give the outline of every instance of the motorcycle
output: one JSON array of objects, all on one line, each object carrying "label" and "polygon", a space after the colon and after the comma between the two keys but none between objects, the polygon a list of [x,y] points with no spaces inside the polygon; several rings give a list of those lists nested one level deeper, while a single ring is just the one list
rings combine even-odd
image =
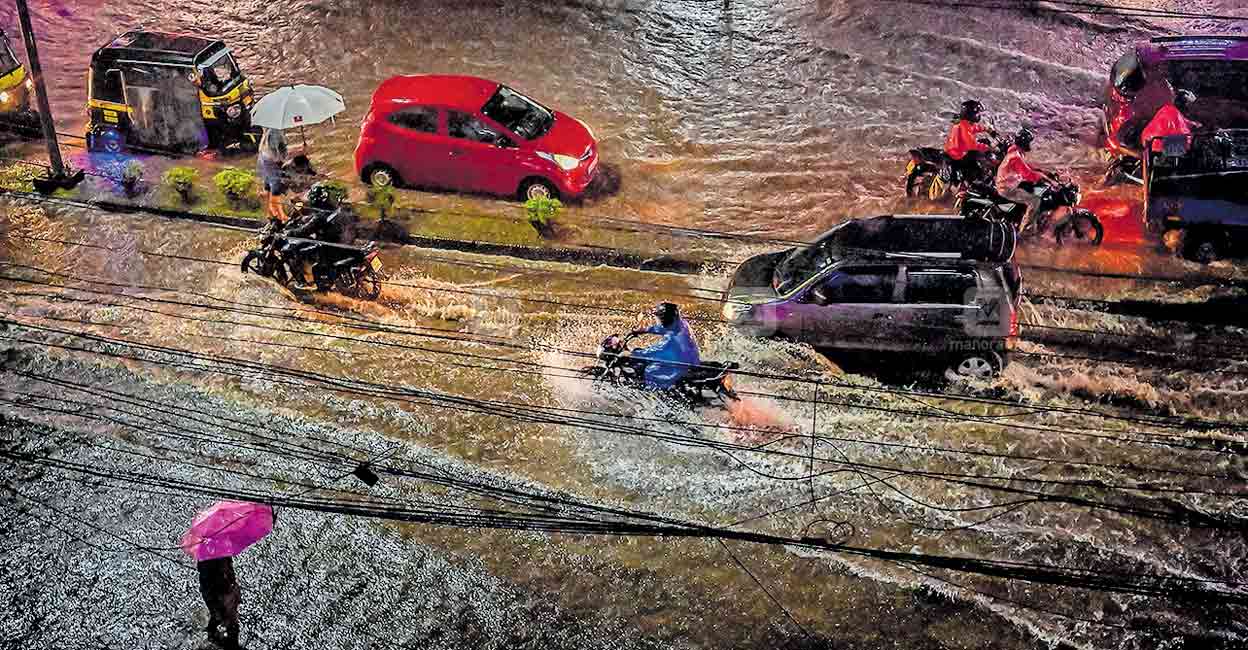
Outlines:
[{"label": "motorcycle", "polygon": [[942,148],[920,147],[909,150],[910,157],[904,178],[906,198],[918,198],[925,196],[932,201],[942,201],[971,183],[977,182],[981,179],[995,177],[996,171],[1009,146],[1009,140],[998,138],[995,131],[989,130],[989,149],[981,159],[978,171],[973,178],[963,178],[963,172]]},{"label": "motorcycle", "polygon": [[[1081,192],[1077,184],[1050,174],[1047,180],[1036,184],[1035,188],[1040,200],[1038,207],[1025,227],[1022,223],[1027,205],[1013,202],[999,195],[993,188],[978,184],[971,186],[959,193],[955,208],[963,216],[1008,222],[1018,231],[1020,238],[1042,235],[1051,225],[1059,247],[1068,239],[1098,247],[1103,241],[1104,228],[1098,217],[1090,210],[1075,207],[1081,202]],[[1060,211],[1063,215],[1054,222],[1054,218]]]},{"label": "motorcycle", "polygon": [[336,290],[340,293],[362,299],[373,300],[380,296],[380,275],[383,265],[379,257],[379,248],[374,241],[363,247],[358,247],[284,236],[279,225],[272,222],[262,231],[259,246],[247,253],[241,264],[241,271],[255,273],[264,277],[272,277],[284,286],[289,284],[290,278],[286,269],[290,268],[297,274],[301,274],[304,261],[310,261],[314,284],[319,292]]},{"label": "motorcycle", "polygon": [[1111,187],[1126,182],[1143,186],[1143,178],[1142,163],[1140,159],[1130,156],[1120,156],[1111,161],[1102,179],[1102,187]]},{"label": "motorcycle", "polygon": [[[674,386],[665,390],[663,394],[689,406],[703,406],[721,405],[740,399],[733,387],[732,371],[740,367],[738,363],[703,362],[692,368]],[[603,340],[597,351],[598,365],[582,368],[581,373],[593,377],[595,382],[604,382],[613,386],[645,390],[644,370],[652,361],[631,356],[628,343],[636,336],[631,334],[626,336],[612,335]]]}]

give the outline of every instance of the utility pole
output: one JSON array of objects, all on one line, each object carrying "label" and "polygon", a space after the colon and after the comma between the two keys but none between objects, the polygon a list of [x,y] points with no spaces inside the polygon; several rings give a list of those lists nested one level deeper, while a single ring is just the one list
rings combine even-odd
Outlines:
[{"label": "utility pole", "polygon": [[39,111],[44,137],[47,145],[51,171],[47,186],[51,189],[72,187],[81,181],[82,175],[78,173],[72,178],[68,175],[60,152],[39,58],[31,20],[26,0],[15,0],[37,98]]}]

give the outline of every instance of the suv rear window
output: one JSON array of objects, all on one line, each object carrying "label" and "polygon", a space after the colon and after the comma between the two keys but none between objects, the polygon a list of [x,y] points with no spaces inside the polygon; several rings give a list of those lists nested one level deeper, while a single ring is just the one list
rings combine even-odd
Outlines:
[{"label": "suv rear window", "polygon": [[977,286],[976,274],[970,270],[910,268],[907,273],[906,302],[918,304],[973,305]]},{"label": "suv rear window", "polygon": [[1208,97],[1241,101],[1248,101],[1248,61],[1175,60],[1168,63],[1168,67],[1171,85],[1175,88],[1191,90],[1199,98]]}]

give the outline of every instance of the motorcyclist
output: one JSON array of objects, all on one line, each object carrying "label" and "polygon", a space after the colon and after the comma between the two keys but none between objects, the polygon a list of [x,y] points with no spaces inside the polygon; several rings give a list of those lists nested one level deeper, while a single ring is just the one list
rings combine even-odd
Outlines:
[{"label": "motorcyclist", "polygon": [[963,179],[976,178],[980,168],[980,162],[989,149],[989,145],[978,140],[979,136],[991,131],[980,123],[983,110],[982,104],[976,100],[966,100],[961,105],[959,119],[954,125],[946,139],[944,149]]},{"label": "motorcyclist", "polygon": [[1201,127],[1200,123],[1187,118],[1186,114],[1197,99],[1195,94],[1189,90],[1179,89],[1174,94],[1173,101],[1164,104],[1155,114],[1141,134],[1141,147],[1148,147],[1151,139],[1151,149],[1154,153],[1163,151],[1163,138],[1167,136],[1180,135],[1190,136],[1193,129]]},{"label": "motorcyclist", "polygon": [[1037,185],[1047,179],[1046,174],[1032,168],[1024,156],[1030,150],[1035,135],[1028,129],[1024,128],[1015,135],[1012,144],[1009,148],[998,169],[995,180],[995,190],[1002,197],[1012,202],[1026,206],[1026,210],[1021,219],[1018,227],[1021,231],[1038,209],[1040,202]]},{"label": "motorcyclist", "polygon": [[701,363],[698,346],[687,324],[681,316],[677,305],[667,302],[658,303],[653,312],[657,320],[656,324],[646,329],[634,331],[631,335],[651,334],[663,337],[660,341],[649,347],[634,349],[631,354],[633,358],[647,361],[644,371],[644,380],[647,387],[660,390],[673,387],[694,367]]},{"label": "motorcyclist", "polygon": [[[349,206],[342,204],[333,188],[325,183],[316,183],[307,192],[305,205],[298,221],[292,220],[291,224],[283,234],[289,237],[312,239],[334,244],[351,244],[355,237],[355,215]],[[306,286],[306,276],[304,270],[306,264],[315,262],[316,251],[313,247],[292,257],[289,262],[291,277],[298,286]]]}]

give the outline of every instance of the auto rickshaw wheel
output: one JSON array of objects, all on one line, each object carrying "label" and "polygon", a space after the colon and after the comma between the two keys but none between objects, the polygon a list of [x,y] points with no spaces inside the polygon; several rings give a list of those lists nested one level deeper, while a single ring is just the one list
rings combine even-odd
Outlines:
[{"label": "auto rickshaw wheel", "polygon": [[93,152],[102,152],[114,154],[121,153],[125,148],[125,136],[117,129],[111,128],[93,129],[88,136],[88,149]]}]

